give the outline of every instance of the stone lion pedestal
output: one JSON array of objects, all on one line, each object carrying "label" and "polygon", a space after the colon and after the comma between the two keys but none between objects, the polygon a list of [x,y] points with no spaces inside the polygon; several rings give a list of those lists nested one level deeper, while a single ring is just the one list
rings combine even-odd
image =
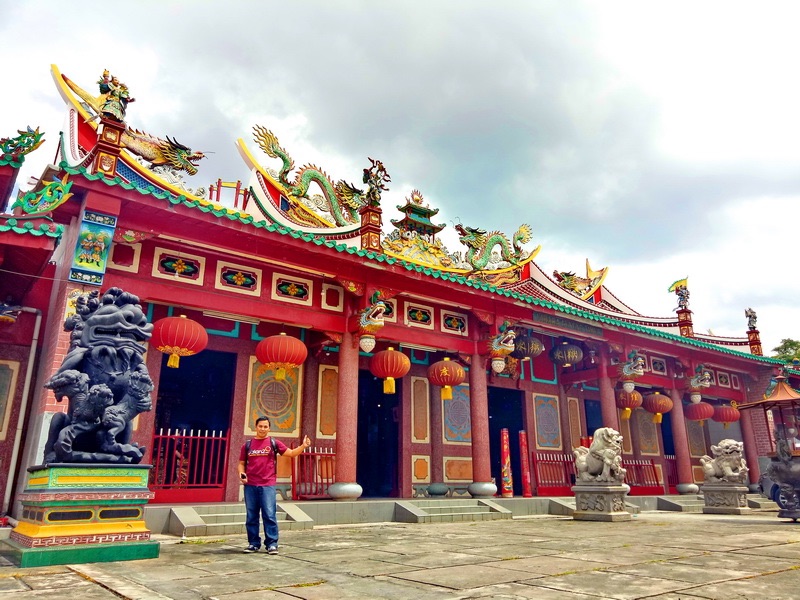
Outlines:
[{"label": "stone lion pedestal", "polygon": [[630,488],[627,484],[580,483],[572,487],[576,502],[576,508],[572,518],[576,520],[597,521],[622,522],[631,520],[631,514],[625,510],[626,498]]},{"label": "stone lion pedestal", "polygon": [[732,439],[723,439],[716,445],[711,446],[713,458],[707,455],[700,458],[705,480],[702,489],[705,505],[702,513],[711,514],[745,514],[752,512],[747,503],[748,488],[746,484],[748,470],[743,454],[743,443]]},{"label": "stone lion pedestal", "polygon": [[621,466],[622,434],[611,428],[605,427],[596,430],[590,448],[580,447],[574,448],[576,483],[572,488],[576,502],[576,508],[572,518],[576,520],[622,522],[631,520],[631,514],[626,511],[625,499],[630,489],[624,482],[626,470]]},{"label": "stone lion pedestal", "polygon": [[707,482],[701,487],[704,498],[705,505],[703,509],[703,513],[708,514],[747,514],[753,510],[748,507],[747,500],[748,487],[740,483],[722,482],[711,483]]}]

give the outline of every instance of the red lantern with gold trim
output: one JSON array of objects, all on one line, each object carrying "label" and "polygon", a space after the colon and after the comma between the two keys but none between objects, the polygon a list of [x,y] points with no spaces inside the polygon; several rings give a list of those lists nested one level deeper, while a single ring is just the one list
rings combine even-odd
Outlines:
[{"label": "red lantern with gold trim", "polygon": [[735,406],[732,405],[728,406],[718,406],[714,407],[714,411],[711,418],[717,422],[723,423],[724,428],[727,429],[731,423],[739,421],[741,415],[739,410]]},{"label": "red lantern with gold trim", "polygon": [[630,392],[628,392],[621,390],[617,393],[616,400],[616,406],[622,410],[621,418],[625,421],[629,419],[632,411],[642,405],[643,400],[641,394],[634,389]]},{"label": "red lantern with gold trim", "polygon": [[171,368],[178,368],[180,357],[193,355],[202,351],[208,345],[208,335],[205,329],[197,322],[182,315],[178,317],[166,317],[155,322],[150,344],[161,352],[170,355],[166,365]]},{"label": "red lantern with gold trim", "polygon": [[699,421],[701,426],[705,420],[711,418],[714,414],[714,408],[711,404],[701,401],[689,404],[684,407],[684,415],[687,420],[695,421]]},{"label": "red lantern with gold trim", "polygon": [[410,359],[403,353],[395,350],[391,346],[388,349],[377,353],[370,359],[370,371],[377,377],[384,379],[383,390],[385,394],[391,394],[395,393],[395,379],[400,378],[406,375],[410,369]]},{"label": "red lantern with gold trim", "polygon": [[452,387],[458,386],[464,381],[466,376],[465,371],[459,363],[451,361],[449,357],[445,357],[444,359],[435,363],[428,368],[428,380],[435,385],[442,386],[441,394],[441,398],[447,400],[452,399]]},{"label": "red lantern with gold trim", "polygon": [[304,362],[308,355],[307,346],[299,339],[281,332],[280,334],[267,337],[260,341],[256,348],[256,357],[262,364],[271,369],[275,369],[275,380],[282,381],[286,376],[286,370],[296,368]]},{"label": "red lantern with gold trim", "polygon": [[672,410],[673,406],[673,402],[671,398],[656,391],[644,397],[643,404],[644,409],[654,414],[653,419],[653,423],[662,423],[662,415]]}]

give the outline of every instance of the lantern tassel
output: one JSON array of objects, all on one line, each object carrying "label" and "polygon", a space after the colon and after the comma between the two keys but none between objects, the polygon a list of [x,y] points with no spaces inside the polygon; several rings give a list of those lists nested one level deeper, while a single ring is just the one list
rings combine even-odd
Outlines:
[{"label": "lantern tassel", "polygon": [[170,355],[167,362],[167,367],[174,368],[179,368],[179,364],[180,356],[177,354],[170,354]]},{"label": "lantern tassel", "polygon": [[286,379],[286,368],[284,367],[279,367],[276,371],[275,375],[275,379],[278,381],[282,381]]},{"label": "lantern tassel", "polygon": [[662,413],[657,413],[653,416],[652,421],[653,423],[658,424],[662,423]]},{"label": "lantern tassel", "polygon": [[729,422],[725,422],[723,425],[724,430],[725,429],[728,429],[730,424]]},{"label": "lantern tassel", "polygon": [[441,394],[441,398],[445,400],[451,400],[452,398],[452,387],[448,385],[442,387]]},{"label": "lantern tassel", "polygon": [[629,420],[632,412],[630,408],[626,407],[622,409],[622,413],[621,418],[624,420]]},{"label": "lantern tassel", "polygon": [[395,394],[395,381],[394,377],[387,377],[384,381],[383,386],[383,390],[384,394]]}]

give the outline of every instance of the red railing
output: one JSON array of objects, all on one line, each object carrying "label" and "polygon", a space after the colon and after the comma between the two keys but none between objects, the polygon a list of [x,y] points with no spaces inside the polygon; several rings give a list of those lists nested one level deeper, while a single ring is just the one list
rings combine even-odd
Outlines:
[{"label": "red railing", "polygon": [[229,433],[221,431],[186,431],[160,430],[153,438],[152,458],[153,468],[150,473],[149,486],[155,494],[154,502],[178,502],[190,499],[197,502],[219,501],[223,499],[225,482],[227,473],[227,457],[229,442]]},{"label": "red railing", "polygon": [[314,450],[301,453],[292,463],[292,500],[304,500],[329,498],[328,491],[329,486],[335,483],[335,453],[331,450],[314,448]]},{"label": "red railing", "polygon": [[224,188],[233,190],[233,208],[240,210],[245,210],[247,206],[249,198],[249,189],[245,188],[241,181],[233,182],[223,182],[219,178],[216,183],[209,186],[209,201],[223,204],[222,189]]},{"label": "red railing", "polygon": [[668,492],[671,494],[678,494],[677,487],[679,483],[677,468],[677,460],[675,455],[665,455],[665,460],[664,464],[665,470],[665,476],[668,488]]},{"label": "red railing", "polygon": [[544,452],[532,452],[532,460],[534,479],[536,487],[536,494],[540,496],[567,496],[572,495],[571,488],[575,480],[574,459],[571,454]]},{"label": "red railing", "polygon": [[[540,496],[568,496],[573,494],[571,489],[575,482],[574,458],[572,454],[544,452],[532,452],[532,458],[533,472],[536,485],[536,493]],[[625,482],[631,487],[629,495],[657,495],[665,493],[664,485],[660,482],[654,459],[632,459],[622,461],[622,465],[626,470]]]}]

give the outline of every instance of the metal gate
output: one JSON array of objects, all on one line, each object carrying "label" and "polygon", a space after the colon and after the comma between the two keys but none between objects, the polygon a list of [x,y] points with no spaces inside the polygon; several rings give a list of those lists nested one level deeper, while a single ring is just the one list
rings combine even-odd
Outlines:
[{"label": "metal gate", "polygon": [[227,458],[229,443],[229,432],[223,431],[166,430],[160,430],[153,438],[153,468],[150,473],[149,486],[155,495],[153,503],[212,502],[220,502],[224,500],[224,488],[227,472]]}]

